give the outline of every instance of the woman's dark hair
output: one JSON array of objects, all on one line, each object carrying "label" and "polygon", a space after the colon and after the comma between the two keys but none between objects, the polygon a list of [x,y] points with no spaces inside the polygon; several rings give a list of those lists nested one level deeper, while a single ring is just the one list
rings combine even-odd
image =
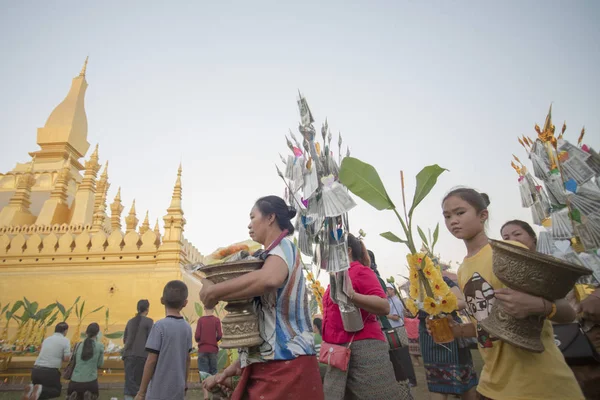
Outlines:
[{"label": "woman's dark hair", "polygon": [[363,242],[357,238],[353,235],[349,233],[347,239],[348,243],[348,247],[352,250],[352,259],[359,262],[365,266],[370,267],[371,263],[368,252]]},{"label": "woman's dark hair", "polygon": [[95,323],[91,323],[86,330],[86,339],[84,340],[83,347],[81,355],[81,360],[86,361],[92,358],[94,353],[94,342],[93,338],[97,336],[100,330],[99,324]]},{"label": "woman's dark hair", "polygon": [[149,301],[146,299],[140,299],[137,304],[137,313],[135,317],[131,321],[131,332],[129,332],[126,338],[126,342],[123,350],[128,350],[132,347],[138,332],[142,319],[142,314],[148,311],[149,307]]},{"label": "woman's dark hair", "polygon": [[502,226],[501,230],[501,234],[505,227],[509,225],[516,225],[520,227],[527,232],[527,233],[533,240],[535,245],[536,244],[537,246],[537,236],[535,232],[531,226],[528,223],[521,220],[512,220],[507,222]]},{"label": "woman's dark hair", "polygon": [[277,196],[272,195],[259,198],[254,205],[259,209],[262,214],[266,216],[274,214],[279,227],[282,230],[288,230],[288,234],[292,235],[295,229],[291,221],[296,215],[296,210],[288,206],[283,199]]},{"label": "woman's dark hair", "polygon": [[484,193],[480,193],[473,189],[469,188],[458,188],[449,192],[444,198],[442,203],[446,201],[449,197],[456,196],[460,198],[464,201],[468,203],[475,209],[478,214],[487,209],[490,204],[490,200],[488,195]]},{"label": "woman's dark hair", "polygon": [[322,335],[322,319],[317,317],[313,319],[313,325],[317,327],[318,331],[319,334]]}]

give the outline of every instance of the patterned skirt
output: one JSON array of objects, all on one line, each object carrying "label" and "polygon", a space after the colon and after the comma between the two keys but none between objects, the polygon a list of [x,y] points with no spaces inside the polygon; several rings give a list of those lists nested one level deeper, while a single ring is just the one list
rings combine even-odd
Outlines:
[{"label": "patterned skirt", "polygon": [[354,341],[351,346],[351,353],[348,371],[342,371],[336,368],[328,367],[324,381],[325,400],[351,400],[374,399],[397,400],[413,400],[408,381],[396,382],[393,367],[389,357],[389,345],[383,341],[371,339]]},{"label": "patterned skirt", "polygon": [[478,380],[474,367],[470,349],[466,348],[460,348],[457,341],[452,342],[441,345],[434,342],[432,337],[428,334],[425,325],[425,320],[421,320],[419,327],[419,336],[421,352],[425,366],[428,389],[430,392],[447,394],[462,394],[477,386]]}]

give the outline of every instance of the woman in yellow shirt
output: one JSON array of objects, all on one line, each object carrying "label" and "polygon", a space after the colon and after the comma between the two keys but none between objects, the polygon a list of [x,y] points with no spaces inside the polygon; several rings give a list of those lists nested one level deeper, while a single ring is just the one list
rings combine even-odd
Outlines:
[{"label": "woman in yellow shirt", "polygon": [[489,197],[472,189],[460,188],[450,192],[443,201],[443,213],[448,230],[456,237],[464,241],[467,251],[467,255],[458,271],[459,285],[465,296],[468,312],[474,324],[454,326],[453,330],[456,337],[477,337],[480,351],[484,364],[477,390],[482,399],[503,400],[583,400],[584,398],[572,372],[565,362],[554,341],[551,323],[546,319],[541,337],[546,351],[539,353],[534,353],[518,348],[491,336],[479,326],[479,322],[487,317],[495,301],[502,301],[504,310],[518,318],[524,318],[530,315],[548,316],[557,310],[551,318],[558,322],[571,322],[574,317],[574,311],[565,300],[557,301],[554,305],[545,299],[533,296],[507,288],[492,272],[492,250],[485,232],[485,224],[488,218]]}]

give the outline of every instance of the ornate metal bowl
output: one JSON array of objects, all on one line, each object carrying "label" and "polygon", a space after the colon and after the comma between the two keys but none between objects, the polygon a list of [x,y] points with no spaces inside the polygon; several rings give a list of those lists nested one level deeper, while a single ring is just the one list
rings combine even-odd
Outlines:
[{"label": "ornate metal bowl", "polygon": [[[257,346],[263,343],[260,333],[258,319],[253,307],[252,298],[247,298],[243,299],[237,299],[229,301],[225,307],[227,314],[222,321],[222,327],[223,335],[220,347],[225,349]],[[247,273],[260,269],[265,261],[259,260],[241,260],[235,262],[203,266],[199,270],[207,279],[216,284],[239,277]]]},{"label": "ornate metal bowl", "polygon": [[[591,274],[588,268],[568,263],[562,260],[510,244],[505,242],[490,240],[493,251],[493,272],[507,287],[552,301],[564,298],[580,277]],[[505,312],[499,302],[495,302],[489,316],[480,323],[483,329],[494,336],[517,347],[539,353],[545,351],[541,340],[544,318],[533,316],[522,319],[516,319]]]}]

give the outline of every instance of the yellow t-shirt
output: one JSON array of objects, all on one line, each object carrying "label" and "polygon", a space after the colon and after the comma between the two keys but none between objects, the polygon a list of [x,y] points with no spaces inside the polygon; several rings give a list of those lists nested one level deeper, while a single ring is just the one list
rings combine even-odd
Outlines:
[{"label": "yellow t-shirt", "polygon": [[458,281],[467,303],[467,310],[477,328],[479,348],[484,364],[477,391],[485,396],[495,400],[583,400],[584,398],[572,371],[565,362],[562,354],[555,343],[552,326],[547,319],[544,324],[541,338],[546,351],[538,354],[518,348],[491,336],[476,323],[487,317],[495,300],[494,289],[506,287],[492,272],[492,248],[488,244],[475,255],[465,259],[458,271]]}]

